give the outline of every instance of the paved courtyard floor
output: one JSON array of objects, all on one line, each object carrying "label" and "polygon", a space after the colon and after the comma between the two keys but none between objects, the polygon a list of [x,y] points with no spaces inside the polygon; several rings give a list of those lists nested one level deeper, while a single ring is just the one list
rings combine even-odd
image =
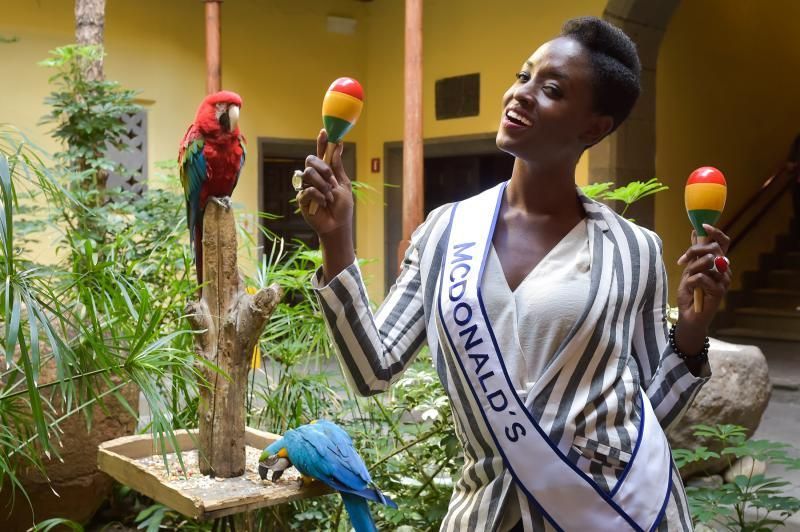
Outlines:
[{"label": "paved courtyard floor", "polygon": [[[788,443],[800,450],[800,353],[796,359],[772,359],[768,360],[773,388],[771,399],[760,424],[754,436],[755,439],[764,439]],[[769,465],[767,474],[771,476],[779,476],[791,482],[794,486],[789,493],[800,499],[800,470],[786,470],[780,466]],[[800,515],[795,514],[782,530],[796,532],[800,532]]]}]

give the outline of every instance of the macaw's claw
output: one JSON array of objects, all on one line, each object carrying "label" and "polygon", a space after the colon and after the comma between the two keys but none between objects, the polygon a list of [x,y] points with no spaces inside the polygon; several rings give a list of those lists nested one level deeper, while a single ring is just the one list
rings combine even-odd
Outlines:
[{"label": "macaw's claw", "polygon": [[213,196],[209,199],[215,202],[226,210],[230,210],[231,206],[231,199],[228,195],[221,198]]}]

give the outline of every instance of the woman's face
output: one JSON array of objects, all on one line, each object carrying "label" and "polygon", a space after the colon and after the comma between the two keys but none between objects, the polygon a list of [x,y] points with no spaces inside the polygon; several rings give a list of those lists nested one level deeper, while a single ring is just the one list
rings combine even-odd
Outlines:
[{"label": "woman's face", "polygon": [[594,143],[609,131],[613,122],[610,116],[603,116],[593,110],[592,69],[587,50],[578,42],[568,37],[559,37],[542,45],[524,64],[515,82],[503,96],[503,112],[496,140],[498,148],[524,160],[545,163],[567,160],[576,162],[585,147]]}]

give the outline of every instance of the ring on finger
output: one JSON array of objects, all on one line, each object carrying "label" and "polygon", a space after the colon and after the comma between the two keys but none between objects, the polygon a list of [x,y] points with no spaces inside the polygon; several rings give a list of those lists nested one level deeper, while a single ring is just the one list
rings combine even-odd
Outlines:
[{"label": "ring on finger", "polygon": [[299,192],[303,190],[303,171],[299,170],[295,170],[292,176],[291,181],[292,186],[295,191]]},{"label": "ring on finger", "polygon": [[715,271],[723,274],[729,270],[730,266],[730,261],[727,257],[723,256],[716,256],[713,261],[713,264],[711,268],[712,271]]}]

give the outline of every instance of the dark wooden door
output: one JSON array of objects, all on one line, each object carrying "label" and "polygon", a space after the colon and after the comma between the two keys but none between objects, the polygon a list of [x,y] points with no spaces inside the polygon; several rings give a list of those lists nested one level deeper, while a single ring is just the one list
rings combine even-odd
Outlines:
[{"label": "dark wooden door", "polygon": [[[318,238],[305,221],[297,208],[295,200],[296,194],[291,185],[291,178],[295,170],[304,168],[306,156],[316,151],[316,142],[307,140],[267,138],[263,137],[258,139],[259,153],[259,210],[267,214],[270,218],[262,218],[260,223],[264,229],[284,239],[287,245],[299,240],[314,249],[318,248]],[[356,148],[354,143],[345,142],[343,154],[344,168],[351,180],[357,179],[355,166]],[[260,241],[263,249],[270,250],[271,244],[262,234]]]},{"label": "dark wooden door", "polygon": [[295,198],[296,194],[291,185],[291,177],[295,169],[301,169],[305,167],[304,158],[298,158],[264,157],[263,161],[262,202],[262,211],[275,217],[274,219],[262,219],[262,226],[267,230],[284,239],[288,244],[298,239],[314,249],[318,248],[318,238],[305,221],[297,208]]}]

